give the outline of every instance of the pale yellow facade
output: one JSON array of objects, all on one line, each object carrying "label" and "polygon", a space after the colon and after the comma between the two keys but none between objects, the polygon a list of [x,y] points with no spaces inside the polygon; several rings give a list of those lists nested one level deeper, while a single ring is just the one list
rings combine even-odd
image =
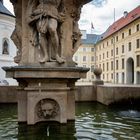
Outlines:
[{"label": "pale yellow facade", "polygon": [[136,84],[140,84],[140,19],[137,19],[131,23],[120,30],[111,35],[97,43],[95,47],[96,47],[96,62],[95,62],[97,66],[102,68],[103,72],[102,76],[101,77],[105,82],[116,83],[132,84],[132,83]]},{"label": "pale yellow facade", "polygon": [[78,82],[78,84],[91,84],[93,79],[94,79],[93,72],[92,73],[95,62],[95,57],[94,44],[82,44],[74,55],[73,58],[73,59],[77,64],[77,66],[81,67],[85,67],[90,68],[89,72],[87,73],[87,77],[84,79],[80,79]]}]

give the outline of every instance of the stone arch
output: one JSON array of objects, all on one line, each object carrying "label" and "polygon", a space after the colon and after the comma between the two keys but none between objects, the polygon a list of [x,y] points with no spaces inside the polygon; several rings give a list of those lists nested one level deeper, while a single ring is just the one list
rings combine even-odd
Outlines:
[{"label": "stone arch", "polygon": [[9,54],[9,40],[7,38],[3,38],[2,45],[2,54],[10,55]]},{"label": "stone arch", "polygon": [[133,84],[134,82],[134,62],[133,57],[132,59],[131,57],[127,59],[126,64],[126,83],[129,84]]}]

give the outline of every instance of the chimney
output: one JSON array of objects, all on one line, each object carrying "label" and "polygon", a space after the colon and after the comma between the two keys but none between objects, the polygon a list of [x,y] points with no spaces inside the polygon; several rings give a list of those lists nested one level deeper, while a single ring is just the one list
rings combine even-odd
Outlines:
[{"label": "chimney", "polygon": [[126,11],[124,11],[124,19],[128,14],[128,12]]}]

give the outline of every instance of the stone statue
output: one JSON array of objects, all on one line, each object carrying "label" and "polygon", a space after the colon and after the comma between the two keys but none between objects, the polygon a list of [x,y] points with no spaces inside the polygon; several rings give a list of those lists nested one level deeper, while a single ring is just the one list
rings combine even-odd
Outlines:
[{"label": "stone statue", "polygon": [[[64,12],[60,12],[59,9],[62,3],[62,0],[39,0],[38,2],[34,0],[29,0],[28,5],[29,5],[30,13],[30,15],[28,11],[28,20],[27,20],[30,26],[34,28],[33,30],[34,34],[32,37],[33,39],[33,41],[31,41],[34,45],[37,44],[39,45],[42,52],[43,57],[40,61],[40,63],[43,63],[52,61],[56,61],[59,63],[63,63],[66,61],[59,55],[60,43],[58,33],[59,23],[63,22],[65,17],[65,16]],[[36,35],[35,33],[36,31]]]},{"label": "stone statue", "polygon": [[[82,35],[79,28],[78,22],[80,18],[81,8],[83,7],[79,6],[81,7],[77,7],[75,6],[75,7],[72,11],[71,16],[73,19],[73,37],[72,35],[73,47],[74,53],[75,53],[81,44],[81,37]],[[76,6],[78,4],[75,3]]]},{"label": "stone statue", "polygon": [[21,45],[22,39],[21,35],[22,33],[21,20],[22,16],[21,18],[21,13],[19,12],[20,6],[18,4],[18,0],[10,0],[12,3],[14,8],[14,12],[16,16],[16,23],[15,28],[11,36],[11,38],[16,46],[17,48],[17,54],[14,58],[15,63],[19,63],[21,59],[22,53],[22,47],[21,49],[22,43]]},{"label": "stone statue", "polygon": [[8,44],[6,40],[5,40],[3,44],[3,49],[2,54],[7,54],[8,56],[9,53],[8,48]]},{"label": "stone statue", "polygon": [[76,67],[76,65],[72,58],[75,52],[78,48],[80,44],[80,40],[81,34],[78,26],[78,22],[80,15],[81,7],[88,2],[92,0],[10,0],[13,4],[15,12],[16,19],[16,23],[15,30],[12,35],[13,40],[18,49],[16,60],[19,64],[18,66],[6,67],[3,68],[6,72],[7,77],[16,79],[19,83],[18,94],[20,98],[18,98],[18,122],[27,122],[27,124],[32,125],[38,122],[43,121],[57,121],[61,123],[67,123],[68,120],[75,120],[75,91],[76,93],[75,83],[78,79],[86,77],[86,74],[89,69],[87,68]]},{"label": "stone statue", "polygon": [[37,106],[37,114],[39,118],[48,119],[52,119],[58,115],[59,113],[59,107],[57,103],[53,100],[49,99],[44,99],[40,101]]}]

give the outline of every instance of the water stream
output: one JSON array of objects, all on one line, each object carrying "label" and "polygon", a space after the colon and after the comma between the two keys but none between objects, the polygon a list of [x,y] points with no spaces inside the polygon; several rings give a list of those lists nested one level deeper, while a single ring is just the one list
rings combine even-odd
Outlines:
[{"label": "water stream", "polygon": [[61,125],[58,123],[50,122],[52,123],[44,123],[38,124],[34,126],[28,126],[25,124],[18,124],[17,121],[17,105],[15,104],[11,104],[7,105],[3,104],[0,104],[0,140],[140,140],[140,106],[133,106],[133,109],[132,107],[128,105],[129,106],[109,106],[109,107],[102,105],[98,103],[77,103],[76,106],[76,121],[74,122],[70,122],[66,125]]}]

